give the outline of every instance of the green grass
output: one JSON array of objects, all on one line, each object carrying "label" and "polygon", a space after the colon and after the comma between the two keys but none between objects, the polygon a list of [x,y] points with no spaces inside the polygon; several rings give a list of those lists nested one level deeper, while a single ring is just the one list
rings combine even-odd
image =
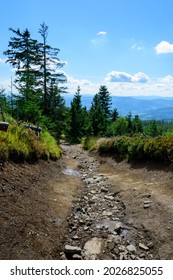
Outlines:
[{"label": "green grass", "polygon": [[10,160],[19,162],[22,161],[35,161],[40,158],[45,159],[55,159],[59,158],[61,154],[61,148],[57,145],[55,140],[47,131],[41,132],[39,138],[35,133],[35,132],[30,129],[26,129],[24,125],[10,124],[7,132],[0,131],[0,161]]},{"label": "green grass", "polygon": [[97,147],[97,143],[98,137],[84,137],[82,140],[82,146],[84,150],[92,151],[96,149]]}]

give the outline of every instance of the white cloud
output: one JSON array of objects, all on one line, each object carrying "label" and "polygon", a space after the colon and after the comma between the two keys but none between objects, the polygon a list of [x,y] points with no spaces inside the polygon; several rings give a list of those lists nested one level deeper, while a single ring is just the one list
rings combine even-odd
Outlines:
[{"label": "white cloud", "polygon": [[173,53],[173,44],[170,43],[166,41],[161,41],[155,48],[157,54],[168,53]]},{"label": "white cloud", "polygon": [[173,76],[169,75],[168,75],[164,77],[159,79],[160,82],[163,83],[167,83],[165,84],[170,83],[168,84],[172,83],[173,83]]},{"label": "white cloud", "polygon": [[134,82],[145,83],[149,81],[149,78],[145,73],[139,72],[137,73],[133,76],[132,77],[132,82]]},{"label": "white cloud", "polygon": [[99,88],[99,84],[91,82],[90,80],[84,79],[74,78],[73,76],[66,74],[65,74],[67,78],[67,82],[68,92],[71,93],[75,93],[77,89],[77,88],[79,85],[81,89],[81,93],[88,94],[93,94],[97,93],[97,92]]},{"label": "white cloud", "polygon": [[77,85],[81,86],[86,85],[91,85],[92,84],[89,80],[81,79],[83,80],[77,79],[75,78],[66,74],[67,80],[68,83],[71,84],[79,86]]},{"label": "white cloud", "polygon": [[101,31],[96,34],[99,36],[103,36],[107,35],[107,32],[103,31]]},{"label": "white cloud", "polygon": [[108,73],[105,79],[106,82],[131,82],[132,78],[133,77],[129,74],[124,72],[113,71],[109,73]]},{"label": "white cloud", "polygon": [[105,81],[108,82],[116,83],[116,82],[133,83],[144,83],[148,82],[149,78],[147,75],[141,72],[137,73],[134,75],[128,74],[130,73],[116,71],[112,71],[106,75]]},{"label": "white cloud", "polygon": [[[99,90],[100,85],[106,85],[109,91],[112,95],[123,96],[154,96],[173,97],[173,90],[172,92],[173,84],[173,75],[169,75],[162,77],[154,78],[150,78],[145,74],[141,72],[135,73],[137,74],[132,75],[128,73],[124,72],[113,71],[107,74],[105,78],[103,77],[88,77],[80,78],[80,76],[75,77],[62,71],[67,77],[67,82],[66,86],[68,87],[68,92],[74,94],[76,91],[79,85],[81,89],[81,94],[96,94]],[[11,82],[11,78],[7,79],[0,76],[0,88],[3,87],[6,93],[10,93],[11,87],[10,89]],[[15,87],[13,87],[14,94],[16,91]],[[94,81],[96,78],[97,82]]]}]

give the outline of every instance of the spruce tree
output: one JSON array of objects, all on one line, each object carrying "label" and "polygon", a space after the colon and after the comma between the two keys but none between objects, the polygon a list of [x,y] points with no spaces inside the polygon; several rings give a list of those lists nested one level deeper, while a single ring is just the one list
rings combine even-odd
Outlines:
[{"label": "spruce tree", "polygon": [[80,87],[78,87],[73,99],[71,103],[70,114],[70,122],[69,137],[71,142],[75,143],[79,143],[81,139],[84,135],[85,133],[84,129],[85,127],[84,108],[82,108],[81,96],[80,91]]},{"label": "spruce tree", "polygon": [[127,122],[128,124],[127,129],[127,133],[130,135],[134,134],[133,133],[133,124],[132,115],[130,111],[129,113],[126,117]]},{"label": "spruce tree", "polygon": [[15,30],[11,28],[9,29],[14,33],[14,37],[11,37],[8,45],[8,49],[3,53],[8,57],[7,60],[16,70],[16,74],[15,85],[18,91],[19,95],[17,96],[17,100],[19,116],[21,119],[33,122],[34,116],[36,121],[38,115],[39,117],[41,113],[39,110],[39,105],[38,105],[40,97],[39,92],[37,87],[38,85],[37,74],[38,76],[38,70],[34,66],[38,63],[37,59],[38,49],[37,40],[31,39],[30,32],[26,28],[22,33],[19,29]]},{"label": "spruce tree", "polygon": [[108,90],[106,86],[105,85],[101,85],[99,89],[98,96],[100,100],[101,105],[103,109],[103,111],[105,115],[105,117],[109,119],[111,115],[111,108],[112,102],[109,91]]},{"label": "spruce tree", "polygon": [[143,132],[143,125],[141,120],[140,119],[138,115],[135,115],[135,116],[133,120],[133,132],[136,133]]},{"label": "spruce tree", "polygon": [[48,26],[43,22],[40,26],[40,27],[39,31],[38,31],[42,38],[42,43],[38,43],[39,55],[39,63],[40,71],[42,79],[40,81],[40,85],[42,86],[43,98],[43,110],[45,115],[47,115],[50,107],[51,98],[51,88],[53,83],[56,87],[58,86],[60,92],[61,89],[61,92],[65,92],[66,88],[62,85],[66,82],[66,77],[62,71],[57,71],[64,66],[64,62],[63,64],[58,57],[59,51],[61,51],[57,48],[52,47],[47,43],[48,31]]},{"label": "spruce tree", "polygon": [[19,95],[17,95],[15,100],[17,108],[15,108],[20,119],[31,122],[38,122],[42,119],[43,113],[45,117],[44,120],[48,117],[48,125],[49,123],[50,111],[57,111],[57,99],[59,98],[60,92],[65,91],[65,87],[61,85],[66,82],[66,78],[62,71],[57,71],[64,65],[57,57],[60,49],[54,48],[47,44],[48,28],[43,22],[39,31],[43,39],[43,43],[40,43],[36,40],[32,39],[30,33],[27,29],[22,32],[19,29],[15,30],[10,28],[14,35],[10,40],[7,51],[3,53],[8,57],[7,61],[16,69],[16,74],[15,85],[18,90]]},{"label": "spruce tree", "polygon": [[103,109],[100,99],[99,94],[96,94],[93,99],[90,110],[90,118],[91,122],[92,132],[94,136],[103,135],[105,135],[107,127],[107,120],[105,115],[105,111]]},{"label": "spruce tree", "polygon": [[119,116],[119,114],[118,110],[114,108],[112,112],[111,113],[111,121],[113,122],[117,120]]},{"label": "spruce tree", "polygon": [[48,117],[47,126],[56,139],[60,139],[61,136],[63,131],[65,128],[64,127],[66,123],[66,112],[65,101],[63,97],[61,96],[61,92],[58,87],[53,82],[49,90],[50,94],[49,99],[49,110],[47,116]]}]

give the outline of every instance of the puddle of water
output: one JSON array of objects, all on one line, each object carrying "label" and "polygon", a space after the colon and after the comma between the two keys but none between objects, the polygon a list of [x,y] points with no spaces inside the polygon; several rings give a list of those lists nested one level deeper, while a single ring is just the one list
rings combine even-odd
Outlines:
[{"label": "puddle of water", "polygon": [[115,221],[104,219],[100,221],[99,220],[99,224],[98,222],[96,226],[97,229],[106,228],[109,232],[113,232],[115,228],[115,226],[118,222],[119,221]]},{"label": "puddle of water", "polygon": [[[119,221],[115,221],[106,219],[102,219],[104,220],[101,220],[96,224],[96,228],[99,229],[103,228],[107,229],[107,230],[109,233],[113,233],[115,230],[116,225],[120,222]],[[125,225],[122,225],[122,228],[121,228],[119,233],[118,234],[125,237],[128,231]]]},{"label": "puddle of water", "polygon": [[78,171],[71,169],[65,169],[61,172],[66,175],[75,176],[79,177],[81,175]]}]

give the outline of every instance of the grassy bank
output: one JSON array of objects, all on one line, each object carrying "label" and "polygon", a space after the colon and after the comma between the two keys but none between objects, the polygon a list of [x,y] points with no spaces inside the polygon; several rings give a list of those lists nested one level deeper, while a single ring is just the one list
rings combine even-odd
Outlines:
[{"label": "grassy bank", "polygon": [[56,143],[55,139],[46,131],[41,132],[39,136],[36,135],[34,131],[25,127],[24,125],[10,124],[7,132],[0,131],[0,161],[10,160],[19,162],[22,161],[35,161],[40,158],[45,159],[56,159],[60,157],[61,151],[60,147]]},{"label": "grassy bank", "polygon": [[123,136],[119,136],[111,138],[107,138],[98,140],[90,139],[86,139],[84,144],[84,148],[91,150],[96,147],[100,155],[106,154],[112,156],[117,156],[121,160],[127,159],[128,161],[141,160],[146,160],[159,161],[165,163],[169,163],[173,161],[173,136],[161,136],[150,138],[152,137],[147,138],[141,135],[137,135],[133,137]]}]

